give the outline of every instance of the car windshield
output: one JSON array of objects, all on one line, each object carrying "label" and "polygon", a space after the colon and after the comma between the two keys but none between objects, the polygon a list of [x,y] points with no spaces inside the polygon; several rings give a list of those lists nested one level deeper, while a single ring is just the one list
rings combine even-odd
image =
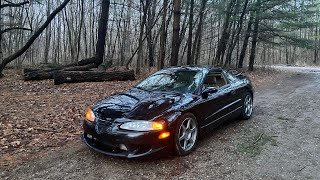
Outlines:
[{"label": "car windshield", "polygon": [[202,75],[201,71],[178,71],[174,72],[162,71],[164,72],[159,72],[150,76],[144,80],[139,84],[136,87],[140,89],[151,91],[176,91],[184,93],[192,93],[195,91],[199,84],[202,77]]}]

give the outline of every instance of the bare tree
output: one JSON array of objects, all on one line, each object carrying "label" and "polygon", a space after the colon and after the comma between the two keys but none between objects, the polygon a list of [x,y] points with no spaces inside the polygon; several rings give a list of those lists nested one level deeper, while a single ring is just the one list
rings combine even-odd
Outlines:
[{"label": "bare tree", "polygon": [[195,40],[193,44],[192,56],[191,58],[194,62],[191,63],[198,64],[199,56],[200,56],[201,44],[203,30],[203,26],[205,18],[205,13],[206,5],[208,0],[202,0],[201,3],[199,15],[199,20],[198,27],[197,27]]},{"label": "bare tree", "polygon": [[140,4],[142,5],[142,9],[143,13],[142,18],[140,25],[140,33],[139,38],[138,51],[138,55],[136,69],[136,73],[139,74],[140,74],[140,68],[142,67],[143,57],[143,45],[142,45],[144,40],[143,35],[144,37],[144,27],[146,23],[147,17],[147,12],[150,5],[150,0],[146,0],[146,3],[144,3],[144,0],[140,0]]},{"label": "bare tree", "polygon": [[97,66],[101,64],[103,61],[104,56],[105,52],[105,47],[107,28],[109,14],[110,0],[102,0],[101,5],[101,11],[99,23],[98,34],[98,40],[96,46],[95,63]]},{"label": "bare tree", "polygon": [[243,64],[246,52],[248,45],[251,32],[252,28],[253,18],[253,14],[251,14],[248,22],[247,28],[243,42],[243,44],[240,55],[239,60],[238,66],[239,68],[243,68]]},{"label": "bare tree", "polygon": [[166,21],[168,20],[166,20],[168,5],[168,0],[164,0],[163,3],[163,8],[161,24],[160,33],[160,47],[159,54],[158,65],[158,69],[162,69],[164,66],[165,54],[165,48],[167,36],[167,26],[168,28]]},{"label": "bare tree", "polygon": [[179,34],[180,30],[180,26],[181,10],[181,0],[174,0],[173,3],[174,12],[173,19],[173,27],[172,44],[172,48],[170,64],[172,66],[177,66],[178,64],[178,57],[180,46]]},{"label": "bare tree", "polygon": [[191,57],[192,51],[192,43],[193,33],[192,35],[193,29],[193,21],[194,5],[194,0],[191,0],[190,3],[190,11],[189,24],[188,22],[189,26],[188,38],[187,42],[188,41],[187,45],[188,43],[187,56],[187,63],[188,65],[192,63],[190,62],[193,62],[193,59],[191,59],[192,55]]},{"label": "bare tree", "polygon": [[[51,34],[51,30],[50,23],[46,29],[46,35],[45,44],[44,59],[44,63],[48,64],[46,63],[48,63],[48,59],[50,47]],[[48,0],[46,10],[47,19],[50,15],[51,1],[52,0]]]}]

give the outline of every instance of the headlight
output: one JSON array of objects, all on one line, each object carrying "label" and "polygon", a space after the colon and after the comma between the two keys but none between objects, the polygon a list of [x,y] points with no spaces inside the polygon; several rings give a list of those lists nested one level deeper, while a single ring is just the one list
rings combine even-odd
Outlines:
[{"label": "headlight", "polygon": [[86,111],[86,119],[91,122],[94,122],[95,116],[92,110],[91,109],[88,109],[87,113]]},{"label": "headlight", "polygon": [[125,130],[140,131],[159,131],[164,129],[164,123],[162,122],[158,122],[140,121],[134,121],[126,123],[125,123],[120,126],[120,128]]}]

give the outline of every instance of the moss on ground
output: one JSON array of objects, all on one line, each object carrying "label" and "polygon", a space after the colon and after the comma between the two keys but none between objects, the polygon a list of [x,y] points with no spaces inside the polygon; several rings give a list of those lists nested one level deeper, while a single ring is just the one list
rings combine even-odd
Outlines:
[{"label": "moss on ground", "polygon": [[250,137],[246,139],[239,143],[237,147],[238,151],[247,155],[251,157],[254,157],[260,154],[263,148],[263,146],[269,143],[273,146],[277,146],[277,143],[275,139],[271,136],[269,136],[263,133],[259,133],[252,137]]}]

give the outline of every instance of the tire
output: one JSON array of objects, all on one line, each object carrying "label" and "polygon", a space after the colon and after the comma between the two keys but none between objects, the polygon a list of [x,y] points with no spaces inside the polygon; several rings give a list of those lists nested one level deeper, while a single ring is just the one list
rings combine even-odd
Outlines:
[{"label": "tire", "polygon": [[179,156],[183,156],[191,153],[196,147],[198,140],[199,133],[198,124],[196,119],[194,115],[190,113],[186,113],[180,117],[176,125],[175,133],[174,138],[174,150],[175,154]]},{"label": "tire", "polygon": [[242,102],[242,111],[241,118],[245,120],[247,120],[251,118],[253,110],[253,101],[252,94],[248,92],[244,95]]}]

